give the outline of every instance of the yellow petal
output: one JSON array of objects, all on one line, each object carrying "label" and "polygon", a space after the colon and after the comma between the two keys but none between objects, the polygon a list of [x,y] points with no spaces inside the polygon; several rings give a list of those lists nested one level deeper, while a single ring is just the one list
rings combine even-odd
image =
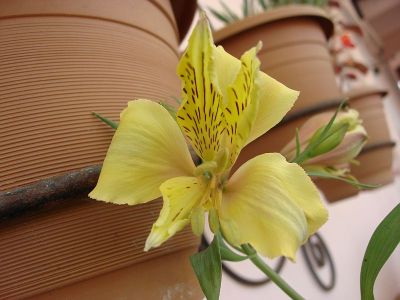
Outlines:
[{"label": "yellow petal", "polygon": [[[224,101],[227,101],[228,97],[228,87],[233,84],[241,68],[241,61],[237,58],[226,52],[222,46],[217,46],[219,47],[214,48],[214,60],[216,80],[218,86],[223,96]],[[226,106],[226,102],[222,103]]]},{"label": "yellow petal", "polygon": [[249,243],[261,254],[272,258],[283,255],[293,259],[299,246],[327,220],[327,212],[321,202],[317,189],[301,167],[293,163],[288,163],[282,155],[274,153],[257,156],[240,167],[229,181],[224,192],[219,214],[222,230],[228,241],[237,246],[244,243]]},{"label": "yellow petal", "polygon": [[299,94],[299,92],[292,90],[263,72],[259,72],[256,80],[258,89],[258,100],[259,104],[257,114],[249,137],[247,141],[247,144],[254,140],[265,133],[281,121],[286,114],[292,107],[296,100]]},{"label": "yellow petal", "polygon": [[221,149],[221,142],[220,137],[225,127],[222,107],[221,103],[222,99],[222,95],[219,89],[215,84],[215,76],[213,62],[213,50],[215,47],[213,43],[210,29],[205,17],[202,17],[193,31],[186,51],[179,62],[177,72],[182,82],[182,104],[177,113],[177,121],[182,130],[190,141],[197,154],[204,160],[208,161],[213,160],[216,154]]},{"label": "yellow petal", "polygon": [[158,219],[153,225],[151,232],[146,241],[145,250],[146,251],[154,247],[158,247],[177,232],[183,229],[190,221],[192,212],[204,197],[206,186],[202,181],[194,177],[178,177],[165,181],[160,187],[163,197],[163,206]]},{"label": "yellow petal", "polygon": [[227,95],[228,97],[224,113],[226,121],[226,130],[228,138],[230,156],[229,154],[229,166],[233,165],[240,151],[246,142],[254,122],[258,107],[256,96],[255,80],[258,72],[260,63],[256,56],[258,50],[261,46],[261,44],[244,53],[241,58],[241,67],[233,84],[228,87]]},{"label": "yellow petal", "polygon": [[92,198],[99,200],[120,204],[134,204],[147,202],[161,196],[159,189],[160,184],[168,179],[179,176],[189,176],[193,174],[195,168],[182,133],[168,111],[158,104],[147,100],[136,100],[129,103],[128,107],[121,113],[121,119],[103,164],[102,170],[96,188],[88,195]]}]

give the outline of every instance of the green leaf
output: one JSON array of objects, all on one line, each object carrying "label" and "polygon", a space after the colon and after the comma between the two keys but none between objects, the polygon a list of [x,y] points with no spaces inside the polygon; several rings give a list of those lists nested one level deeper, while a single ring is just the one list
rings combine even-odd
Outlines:
[{"label": "green leaf", "polygon": [[375,281],[381,269],[400,242],[400,204],[398,204],[385,218],[379,225],[373,234],[370,240],[365,253],[361,269],[360,279],[361,297],[362,300],[373,300],[374,298],[373,290]]},{"label": "green leaf", "polygon": [[243,0],[242,9],[244,18],[245,16],[246,18],[249,14],[249,7],[248,0]]},{"label": "green leaf", "polygon": [[211,13],[211,14],[222,22],[226,24],[229,24],[233,22],[235,20],[232,20],[229,16],[222,14],[224,13],[219,12],[216,10],[210,7],[208,7],[208,9]]},{"label": "green leaf", "polygon": [[230,261],[237,262],[245,260],[249,258],[248,256],[243,256],[236,253],[231,250],[225,243],[222,238],[220,239],[219,240],[220,244],[219,244],[221,256],[221,259],[226,261]]},{"label": "green leaf", "polygon": [[106,124],[110,126],[111,128],[116,129],[117,129],[118,125],[118,123],[110,120],[94,112],[91,113],[94,115],[94,116],[102,121]]},{"label": "green leaf", "polygon": [[258,0],[259,4],[262,8],[263,10],[267,10],[268,7],[266,2],[264,1],[266,0]]},{"label": "green leaf", "polygon": [[219,233],[216,233],[212,242],[209,247],[205,250],[196,254],[191,256],[190,259],[192,266],[197,277],[204,294],[208,300],[218,300],[220,291],[222,274],[221,265],[221,257],[220,250],[219,246],[221,237]]},{"label": "green leaf", "polygon": [[230,17],[232,21],[238,21],[239,19],[238,15],[233,12],[229,7],[229,6],[225,4],[226,3],[221,0],[219,0],[220,4],[225,11],[228,16],[229,14],[229,18]]},{"label": "green leaf", "polygon": [[[332,132],[331,129],[339,111],[341,110],[343,106],[346,102],[344,99],[340,104],[332,117],[326,126],[325,126],[321,129],[316,132],[311,139],[308,145],[300,155],[298,155],[290,162],[294,162],[300,164],[314,156],[317,156],[314,154],[319,152],[320,151],[316,150],[320,145],[322,143],[330,136]],[[338,128],[341,129],[341,127]]]},{"label": "green leaf", "polygon": [[300,129],[296,128],[296,157],[298,157],[299,156],[301,152],[301,148],[299,134],[299,130]]},{"label": "green leaf", "polygon": [[364,190],[373,189],[379,187],[379,185],[366,184],[359,182],[356,178],[349,176],[339,176],[332,174],[327,171],[319,170],[310,170],[305,167],[305,169],[308,175],[312,177],[317,177],[322,178],[339,180],[345,182],[354,186],[360,189],[366,189]]}]

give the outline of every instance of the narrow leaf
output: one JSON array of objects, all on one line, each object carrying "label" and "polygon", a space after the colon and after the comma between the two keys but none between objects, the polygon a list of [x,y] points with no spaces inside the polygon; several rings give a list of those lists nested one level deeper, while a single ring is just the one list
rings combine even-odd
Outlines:
[{"label": "narrow leaf", "polygon": [[299,134],[299,130],[300,129],[296,128],[296,158],[300,155],[301,151],[300,141]]},{"label": "narrow leaf", "polygon": [[349,177],[333,175],[328,172],[317,170],[308,170],[306,169],[307,174],[312,177],[317,177],[321,178],[339,180],[345,182],[354,186],[360,189],[366,189],[364,190],[373,189],[379,187],[379,185],[365,184],[360,182],[353,177]]},{"label": "narrow leaf", "polygon": [[221,257],[219,245],[220,234],[216,233],[212,242],[209,247],[205,250],[196,254],[191,256],[190,259],[192,266],[197,277],[204,294],[208,300],[218,300],[220,291],[222,274],[221,267]]},{"label": "narrow leaf", "polygon": [[398,204],[385,218],[379,225],[373,234],[370,240],[365,253],[361,269],[360,279],[361,297],[362,300],[373,300],[374,298],[373,290],[375,281],[381,269],[400,242],[400,204]]},{"label": "narrow leaf", "polygon": [[258,0],[259,4],[262,8],[263,10],[267,10],[267,6],[268,7],[266,2],[264,1],[266,0]]},{"label": "narrow leaf", "polygon": [[221,0],[219,0],[220,4],[225,11],[228,16],[229,14],[229,18],[230,17],[232,21],[236,21],[240,19],[239,18],[238,15],[233,12],[229,7],[229,6],[225,4],[226,3]]},{"label": "narrow leaf", "polygon": [[233,22],[233,20],[229,18],[229,16],[222,14],[224,13],[219,12],[216,10],[210,7],[208,7],[208,9],[211,13],[211,14],[222,22],[226,24],[229,24]]},{"label": "narrow leaf", "polygon": [[326,126],[316,132],[311,139],[308,145],[301,154],[296,157],[292,162],[296,162],[296,163],[300,164],[305,161],[314,156],[312,155],[311,155],[320,144],[326,140],[326,138],[330,136],[330,132],[338,113],[346,102],[347,101],[343,100]]},{"label": "narrow leaf", "polygon": [[103,122],[111,127],[111,128],[116,129],[117,129],[118,125],[118,123],[110,120],[94,112],[91,113],[95,116],[95,117],[99,119]]},{"label": "narrow leaf", "polygon": [[249,14],[249,9],[248,0],[243,0],[242,9],[244,18],[245,16],[246,18]]}]

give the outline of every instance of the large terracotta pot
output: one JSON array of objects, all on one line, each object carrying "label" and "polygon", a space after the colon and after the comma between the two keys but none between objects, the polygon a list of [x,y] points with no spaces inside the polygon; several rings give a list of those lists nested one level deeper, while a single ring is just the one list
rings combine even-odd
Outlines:
[{"label": "large terracotta pot", "polygon": [[[170,0],[125,0],[111,1],[89,0],[14,0],[0,2],[0,46],[2,58],[0,62],[0,106],[2,113],[0,124],[0,174],[0,218],[9,218],[2,221],[0,230],[2,270],[0,277],[0,299],[12,299],[32,296],[125,267],[144,268],[154,258],[179,251],[179,263],[188,264],[188,247],[193,254],[199,241],[187,229],[162,247],[147,253],[143,252],[144,241],[161,207],[161,200],[135,207],[109,205],[87,199],[86,195],[94,185],[99,168],[88,167],[102,162],[114,132],[90,114],[95,111],[116,121],[129,100],[144,98],[173,103],[172,97],[180,95],[180,83],[175,73],[179,57],[178,44],[183,31],[178,29]],[[152,274],[152,280],[146,285],[131,283],[137,289],[149,289],[154,293],[161,292],[159,283],[170,273],[160,265]],[[191,285],[193,298],[200,299],[201,291],[198,285]],[[182,284],[195,282],[193,273],[182,278]],[[30,209],[28,216],[19,217],[20,211]],[[84,180],[89,173],[90,180]]]},{"label": "large terracotta pot", "polygon": [[137,98],[144,98],[166,101],[179,94],[180,83],[175,73],[178,57],[178,33],[173,13],[169,1],[145,1],[121,0],[117,1],[77,0],[66,1],[60,0],[19,0],[0,2],[0,43],[2,58],[0,63],[1,109],[0,133],[2,140],[0,147],[1,159],[0,190],[6,190],[71,170],[75,170],[102,162],[113,132],[92,116],[90,112],[95,111],[115,120],[128,101]]},{"label": "large terracotta pot", "polygon": [[[155,299],[144,295],[160,295],[159,299],[168,294],[178,285],[182,288],[181,293],[191,292],[192,297],[184,297],[184,299],[201,299],[202,293],[193,273],[188,266],[189,256],[197,251],[198,239],[188,230],[183,231],[160,247],[148,252],[143,251],[145,241],[152,224],[158,216],[161,205],[160,200],[143,205],[129,207],[96,202],[88,199],[83,195],[71,197],[63,201],[58,199],[56,207],[42,209],[0,223],[0,249],[1,261],[0,284],[0,299],[18,299],[43,294],[53,295],[52,299],[106,299],[104,295],[119,288],[117,295],[123,295],[128,299]],[[74,286],[85,286],[85,282],[102,282],[102,277],[111,272],[121,272],[122,267],[129,270],[130,282],[129,286],[125,283],[127,274],[121,277],[121,281],[115,280],[99,285],[95,291],[81,290],[78,298]],[[97,292],[95,297],[83,297],[93,292]],[[171,256],[175,264],[171,267]],[[140,281],[133,278],[141,276]],[[155,268],[154,258],[157,263]],[[35,299],[41,299],[40,295]]]},{"label": "large terracotta pot", "polygon": [[228,52],[238,57],[249,48],[256,45],[259,41],[263,41],[263,47],[259,54],[261,62],[261,69],[271,76],[292,88],[300,91],[300,96],[291,112],[291,114],[329,101],[341,99],[341,93],[336,83],[333,67],[326,40],[332,35],[333,24],[323,10],[309,5],[288,5],[269,10],[262,14],[252,16],[230,25],[215,33],[216,43],[223,46]]},{"label": "large terracotta pot", "polygon": [[[33,300],[74,299],[94,299],[99,300],[122,299],[194,299],[198,300],[203,299],[203,295],[192,287],[197,285],[196,277],[192,276],[193,271],[190,264],[189,260],[182,262],[181,257],[190,255],[193,250],[189,248],[160,257],[132,266],[120,269],[100,276],[63,287],[59,289],[40,294],[29,299]],[[161,279],[157,276],[161,271],[168,275]],[[152,287],[156,280],[157,288]]]}]

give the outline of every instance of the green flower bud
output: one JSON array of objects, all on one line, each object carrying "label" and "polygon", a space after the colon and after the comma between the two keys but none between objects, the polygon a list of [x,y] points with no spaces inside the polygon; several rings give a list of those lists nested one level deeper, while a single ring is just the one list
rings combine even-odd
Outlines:
[{"label": "green flower bud", "polygon": [[[332,117],[333,113],[325,113],[314,116],[305,122],[299,131],[300,148],[303,150],[310,146],[310,150],[306,161],[305,159],[302,165],[316,165],[330,167],[340,166],[342,168],[353,160],[359,153],[366,142],[367,138],[367,134],[364,128],[361,124],[362,122],[357,111],[353,109],[339,113],[331,126],[326,133],[327,125]],[[296,153],[296,143],[294,139],[282,149],[281,153],[289,160],[294,160]],[[326,137],[322,139],[322,134]]]}]

